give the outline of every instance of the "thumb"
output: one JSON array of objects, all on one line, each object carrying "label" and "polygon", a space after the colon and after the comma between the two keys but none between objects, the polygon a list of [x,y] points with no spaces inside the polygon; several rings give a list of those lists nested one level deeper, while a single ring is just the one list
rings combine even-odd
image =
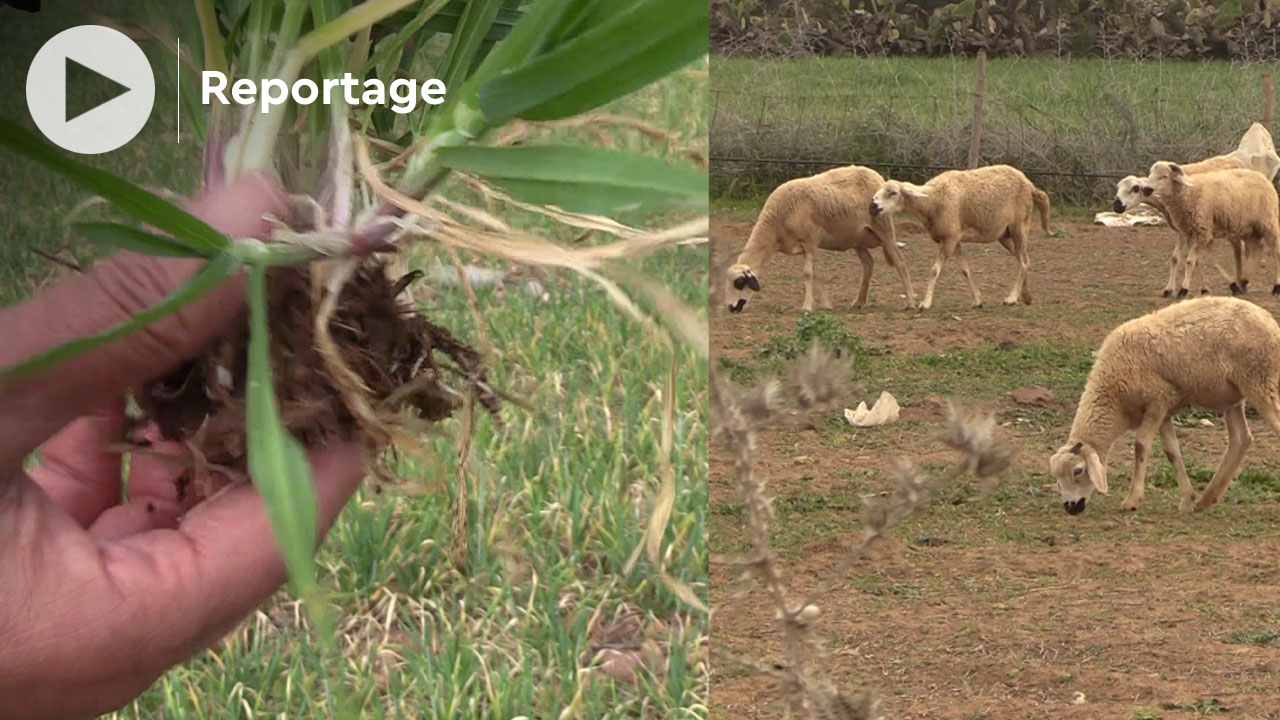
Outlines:
[{"label": "thumb", "polygon": [[[235,319],[243,308],[243,281],[238,275],[176,313],[74,359],[0,387],[0,436],[7,439],[0,451],[0,468],[15,468],[27,454],[68,422],[179,366],[184,361],[199,353]],[[122,251],[94,265],[90,271],[36,293],[29,301],[0,311],[0,327],[7,340],[0,348],[0,366],[9,366],[75,338],[98,333],[155,304],[189,279],[205,262],[199,259],[160,259]],[[282,189],[265,175],[251,174],[191,202],[188,210],[231,237],[262,236],[270,229],[263,214],[283,215],[287,206]]]}]

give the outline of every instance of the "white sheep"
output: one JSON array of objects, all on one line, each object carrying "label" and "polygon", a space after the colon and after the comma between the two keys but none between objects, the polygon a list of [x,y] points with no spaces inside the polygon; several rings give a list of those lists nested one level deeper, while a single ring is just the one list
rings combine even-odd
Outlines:
[{"label": "white sheep", "polygon": [[995,165],[971,170],[942,172],[923,185],[888,180],[875,194],[872,204],[872,215],[887,215],[904,211],[919,218],[930,236],[940,247],[920,309],[925,311],[931,307],[935,286],[945,261],[954,255],[972,292],[974,307],[982,307],[981,295],[961,250],[961,243],[981,243],[1000,242],[1019,262],[1017,278],[1004,304],[1013,305],[1020,301],[1031,305],[1031,296],[1026,284],[1029,265],[1027,244],[1033,207],[1039,212],[1043,229],[1048,233],[1049,203],[1048,195],[1033,185],[1022,172],[1008,165]]},{"label": "white sheep", "polygon": [[814,310],[814,288],[816,284],[825,306],[830,307],[825,290],[816,280],[814,270],[816,250],[856,251],[862,267],[861,285],[854,307],[862,307],[867,301],[874,262],[870,250],[880,246],[887,263],[898,272],[905,293],[907,306],[914,304],[914,294],[906,263],[898,249],[892,220],[887,217],[873,217],[869,210],[871,196],[883,182],[882,176],[867,167],[847,166],[781,183],[767,198],[745,246],[727,274],[729,310],[740,313],[747,301],[747,290],[759,292],[760,285],[757,275],[764,263],[775,253],[804,254],[805,296],[802,311]]},{"label": "white sheep", "polygon": [[1142,192],[1163,204],[1173,227],[1183,238],[1175,250],[1184,268],[1183,282],[1178,292],[1179,298],[1187,296],[1199,254],[1210,247],[1215,236],[1223,236],[1231,243],[1236,267],[1235,279],[1230,286],[1232,294],[1247,292],[1249,247],[1271,254],[1275,260],[1275,277],[1272,292],[1280,295],[1280,199],[1270,180],[1257,171],[1242,169],[1209,171],[1190,176],[1176,163],[1162,161],[1154,163]]},{"label": "white sheep", "polygon": [[[1117,182],[1117,189],[1113,204],[1113,208],[1116,213],[1124,213],[1144,204],[1158,212],[1165,222],[1177,234],[1171,257],[1168,280],[1162,292],[1163,297],[1171,297],[1176,289],[1177,272],[1186,253],[1184,236],[1175,227],[1163,202],[1155,197],[1146,178],[1130,175]],[[1193,174],[1219,169],[1228,169],[1241,167],[1240,161],[1233,155],[1224,155],[1181,166],[1186,174]],[[1214,267],[1225,277],[1239,288],[1244,289],[1239,283],[1245,279],[1228,275],[1215,260]],[[1200,294],[1209,293],[1207,287],[1201,286]]]},{"label": "white sheep", "polygon": [[[1135,510],[1143,498],[1148,455],[1157,432],[1176,476],[1182,497],[1180,510],[1204,510],[1218,501],[1239,469],[1253,438],[1244,419],[1247,401],[1280,436],[1280,327],[1268,311],[1241,298],[1207,297],[1171,305],[1117,326],[1103,341],[1089,375],[1067,441],[1049,459],[1049,470],[1056,476],[1067,513],[1079,514],[1094,491],[1108,493],[1106,462],[1113,445],[1131,429],[1135,430],[1134,472],[1122,509]],[[1173,414],[1186,406],[1210,409],[1224,414],[1228,435],[1228,450],[1199,501],[1187,475],[1172,422]]]}]

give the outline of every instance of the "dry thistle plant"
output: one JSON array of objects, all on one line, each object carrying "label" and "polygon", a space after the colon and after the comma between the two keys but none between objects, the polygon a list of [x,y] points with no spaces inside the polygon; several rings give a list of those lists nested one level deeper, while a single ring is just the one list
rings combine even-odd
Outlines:
[{"label": "dry thistle plant", "polygon": [[[710,368],[711,421],[712,441],[723,441],[730,451],[744,507],[745,529],[751,548],[747,555],[726,561],[742,570],[743,579],[757,579],[774,606],[786,664],[772,664],[719,651],[714,654],[725,664],[737,665],[774,678],[788,715],[820,720],[879,720],[884,717],[880,702],[869,688],[851,693],[829,679],[824,652],[814,633],[820,618],[820,599],[839,588],[870,545],[923,507],[932,495],[973,473],[987,494],[1012,462],[1011,447],[995,435],[996,424],[993,415],[951,407],[941,440],[960,454],[958,460],[936,478],[923,475],[906,459],[898,459],[894,470],[895,490],[886,497],[873,499],[863,508],[861,537],[826,578],[797,602],[791,599],[778,560],[769,543],[768,523],[773,517],[764,480],[755,469],[756,435],[796,413],[822,412],[835,408],[848,388],[850,365],[816,344],[792,366],[787,382],[769,378],[750,388],[740,388],[724,380],[714,361]],[[721,307],[719,283],[712,282],[712,307]],[[746,596],[748,590],[739,590],[734,597]]]}]

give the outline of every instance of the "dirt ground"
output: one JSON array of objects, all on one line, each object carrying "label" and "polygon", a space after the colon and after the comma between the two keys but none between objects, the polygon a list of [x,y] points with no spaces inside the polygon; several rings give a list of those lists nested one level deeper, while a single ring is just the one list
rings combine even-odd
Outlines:
[{"label": "dirt ground", "polygon": [[[808,426],[796,420],[760,433],[758,467],[775,501],[771,539],[795,596],[823,581],[858,536],[861,499],[889,487],[884,474],[899,455],[934,473],[953,456],[937,438],[948,401],[992,409],[1017,454],[999,488],[987,497],[963,488],[945,492],[893,534],[832,593],[821,599],[816,632],[829,656],[821,664],[846,688],[875,687],[892,719],[1164,720],[1205,716],[1280,720],[1280,438],[1250,413],[1255,440],[1242,473],[1221,504],[1202,514],[1181,514],[1167,461],[1157,452],[1143,507],[1131,514],[1120,509],[1132,468],[1131,435],[1111,453],[1109,496],[1092,500],[1083,516],[1066,515],[1047,471],[1048,455],[1065,440],[1093,350],[1116,324],[1162,306],[1173,234],[1165,228],[1113,229],[1055,219],[1052,237],[1036,231],[1030,244],[1032,306],[1001,306],[1014,277],[1015,262],[1001,247],[965,247],[986,307],[971,310],[969,291],[955,264],[944,267],[930,312],[902,311],[898,278],[877,253],[869,308],[851,309],[861,271],[854,253],[822,253],[818,267],[841,326],[859,336],[871,355],[860,367],[845,408],[889,390],[903,406],[899,422],[870,430],[849,427],[836,411]],[[740,499],[725,446],[712,442],[711,469],[713,646],[756,661],[784,662],[772,606],[754,579],[744,579],[724,559],[746,550]],[[712,343],[720,368],[740,370],[743,383],[777,369],[759,354],[770,338],[794,336],[804,292],[800,257],[776,257],[758,274],[762,287],[741,314],[713,313]],[[775,718],[785,713],[770,681],[722,661],[712,678],[712,718]],[[1206,413],[1181,415],[1177,429],[1195,484],[1202,489],[1226,445],[1221,419]],[[898,225],[918,297],[922,296],[935,247],[916,225]],[[712,258],[738,252],[752,224],[739,218],[712,222]],[[1270,261],[1253,279],[1249,298],[1275,313]],[[1203,259],[1199,276],[1218,295],[1226,292],[1226,281]],[[1032,386],[1049,392],[1022,404],[1007,393]],[[1230,253],[1222,246],[1212,254],[1225,269]]]}]

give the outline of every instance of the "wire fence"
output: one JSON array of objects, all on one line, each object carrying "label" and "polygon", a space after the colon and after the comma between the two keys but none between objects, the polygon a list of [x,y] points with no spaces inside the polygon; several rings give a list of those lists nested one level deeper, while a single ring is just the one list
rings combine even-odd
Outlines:
[{"label": "wire fence", "polygon": [[[1119,177],[1144,173],[1156,160],[1194,161],[1233,150],[1251,122],[1264,120],[1263,87],[1271,82],[1269,72],[1210,64],[1154,75],[1141,62],[1127,64],[1144,72],[1127,73],[1122,60],[1095,64],[1067,63],[998,69],[998,82],[985,84],[978,165],[1005,163],[1018,167],[1060,202],[1094,204],[1108,200]],[[812,65],[814,78],[805,80],[805,67],[757,61],[755,78],[737,65],[711,91],[711,148],[713,194],[735,196],[757,195],[790,178],[849,163],[870,166],[889,176],[920,183],[942,170],[966,168],[974,133],[975,77],[943,59],[942,71],[929,78],[917,62],[909,76],[883,72],[884,63],[866,65],[873,70],[846,84],[831,80],[832,62]],[[856,84],[856,91],[803,92],[810,87]],[[928,85],[924,90],[903,89],[912,85]],[[722,79],[717,67],[712,79]]]}]

